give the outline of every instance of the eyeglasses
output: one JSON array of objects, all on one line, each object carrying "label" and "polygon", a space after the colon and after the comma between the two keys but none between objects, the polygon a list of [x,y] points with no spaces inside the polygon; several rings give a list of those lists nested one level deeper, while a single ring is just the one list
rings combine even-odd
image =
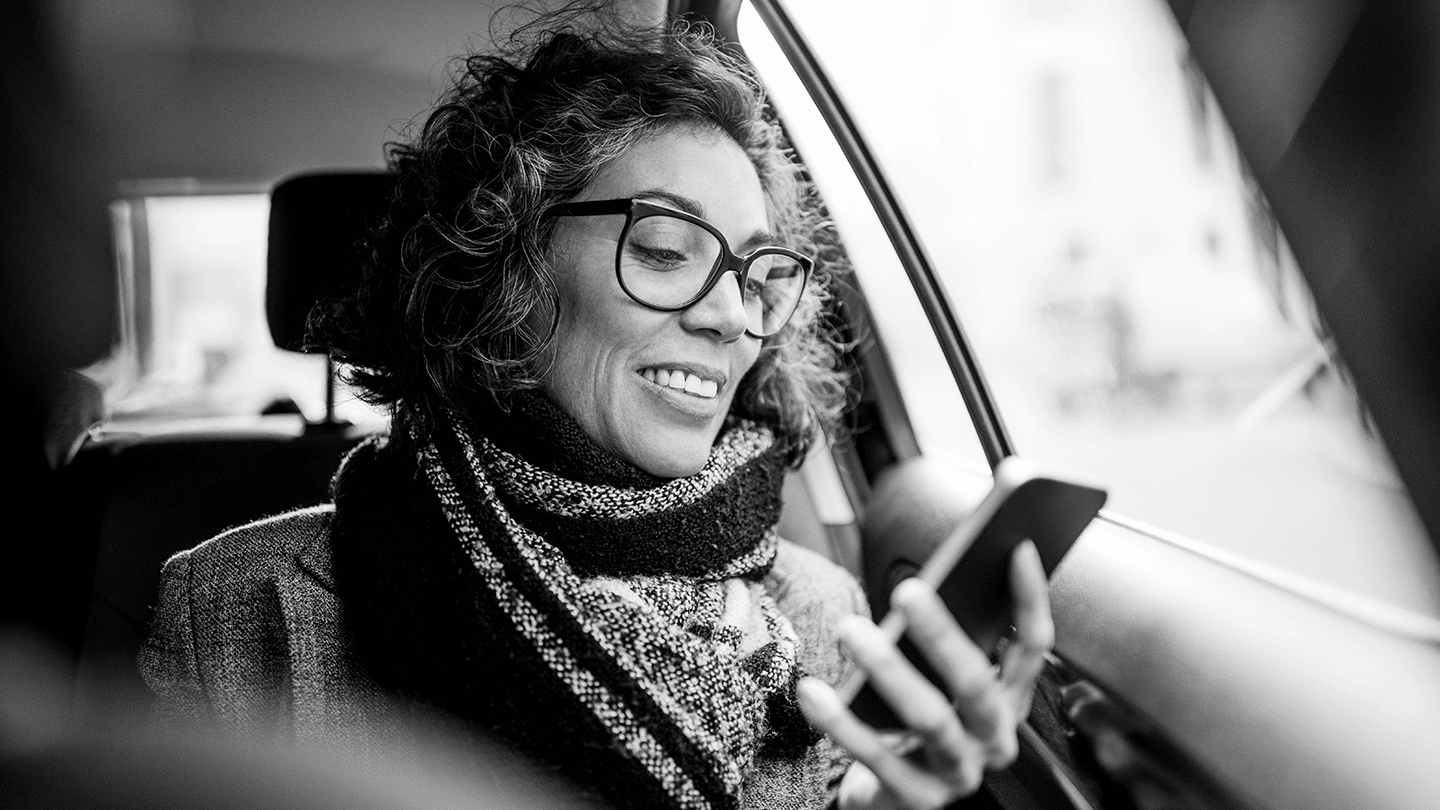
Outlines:
[{"label": "eyeglasses", "polygon": [[748,319],[747,334],[761,339],[777,334],[794,313],[815,263],[812,258],[782,247],[764,246],[742,257],[733,253],[723,235],[711,224],[691,214],[656,203],[633,198],[563,203],[549,210],[552,216],[592,216],[626,214],[626,221],[619,238],[616,256],[616,275],[622,289],[635,301],[654,310],[670,312],[686,309],[707,296],[725,273],[735,271]]}]

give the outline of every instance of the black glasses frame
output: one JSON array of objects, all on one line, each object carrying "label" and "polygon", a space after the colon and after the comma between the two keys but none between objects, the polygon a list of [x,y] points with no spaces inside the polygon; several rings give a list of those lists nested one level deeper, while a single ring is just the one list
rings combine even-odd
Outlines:
[{"label": "black glasses frame", "polygon": [[[773,331],[760,334],[747,326],[746,335],[761,339],[777,335],[794,314],[814,266],[813,258],[787,248],[776,246],[761,247],[744,256],[739,256],[732,251],[724,235],[709,222],[679,209],[637,198],[614,199],[561,203],[551,208],[548,214],[552,216],[593,216],[625,214],[626,220],[617,242],[615,266],[616,278],[623,291],[634,301],[653,310],[665,312],[683,311],[706,297],[726,272],[734,271],[743,297],[749,269],[755,259],[765,255],[779,254],[797,260],[803,271],[801,293]],[[677,306],[660,306],[644,300],[628,288],[621,268],[624,246],[634,223],[644,218],[661,215],[681,219],[703,228],[717,239],[722,249],[699,292],[690,299]]]}]

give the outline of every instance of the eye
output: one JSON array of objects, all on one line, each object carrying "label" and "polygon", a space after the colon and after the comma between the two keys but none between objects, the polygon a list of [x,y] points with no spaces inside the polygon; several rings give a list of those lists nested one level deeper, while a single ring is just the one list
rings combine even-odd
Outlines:
[{"label": "eye", "polygon": [[757,279],[753,275],[747,278],[744,292],[744,296],[747,301],[756,300],[763,300],[767,292],[764,278]]},{"label": "eye", "polygon": [[714,239],[707,232],[691,223],[667,216],[652,216],[638,221],[629,229],[624,253],[637,268],[655,272],[665,272],[702,266],[707,270],[710,264],[703,260]]},{"label": "eye", "polygon": [[629,246],[631,255],[648,269],[657,270],[668,270],[677,269],[688,264],[689,256],[682,250],[675,247],[661,244],[644,244],[632,239]]}]

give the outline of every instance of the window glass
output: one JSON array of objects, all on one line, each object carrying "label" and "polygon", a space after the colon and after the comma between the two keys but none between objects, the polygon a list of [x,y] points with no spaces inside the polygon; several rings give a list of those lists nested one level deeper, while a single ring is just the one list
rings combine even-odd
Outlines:
[{"label": "window glass", "polygon": [[927,317],[880,222],[840,148],[793,70],[750,6],[745,5],[739,19],[740,35],[748,56],[763,75],[769,95],[819,191],[855,270],[854,284],[864,296],[873,321],[868,326],[884,346],[922,452],[988,476],[988,465],[949,367],[932,333],[926,330]]},{"label": "window glass", "polygon": [[[1404,490],[1322,332],[1289,250],[1235,150],[1229,131],[1164,2],[1151,0],[905,0],[878,7],[855,0],[792,0],[786,2],[905,202],[964,324],[1019,453],[1089,473],[1110,487],[1112,512],[1430,615],[1440,615],[1440,569]],[[904,392],[914,418],[931,430],[924,403],[952,396],[943,365],[924,369]],[[926,322],[912,312],[882,323],[892,359],[907,362],[893,344],[913,345]],[[793,131],[815,124],[789,116],[790,98],[751,39],[746,40]],[[881,321],[888,306],[868,283],[864,290]],[[829,201],[829,167],[813,167]],[[810,136],[796,132],[801,151],[811,163]],[[846,233],[848,247],[857,255],[867,249]]]},{"label": "window glass", "polygon": [[[136,197],[112,204],[120,291],[120,336],[110,358],[86,371],[105,388],[107,407],[114,423],[192,417],[255,416],[278,401],[291,400],[308,419],[317,420],[324,416],[325,372],[323,356],[282,351],[273,345],[266,322],[265,305],[268,193]],[[374,422],[377,416],[351,396],[338,396],[337,413],[355,422]]]}]

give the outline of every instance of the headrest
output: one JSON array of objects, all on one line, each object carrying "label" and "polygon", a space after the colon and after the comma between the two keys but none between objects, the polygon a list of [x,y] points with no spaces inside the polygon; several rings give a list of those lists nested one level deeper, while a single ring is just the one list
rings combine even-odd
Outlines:
[{"label": "headrest", "polygon": [[271,193],[268,240],[266,312],[273,343],[283,349],[300,350],[304,342],[307,317],[316,302],[325,297],[345,294],[358,286],[360,266],[357,244],[384,215],[394,188],[394,176],[380,170],[337,173],[312,173],[294,176],[279,183]]}]

